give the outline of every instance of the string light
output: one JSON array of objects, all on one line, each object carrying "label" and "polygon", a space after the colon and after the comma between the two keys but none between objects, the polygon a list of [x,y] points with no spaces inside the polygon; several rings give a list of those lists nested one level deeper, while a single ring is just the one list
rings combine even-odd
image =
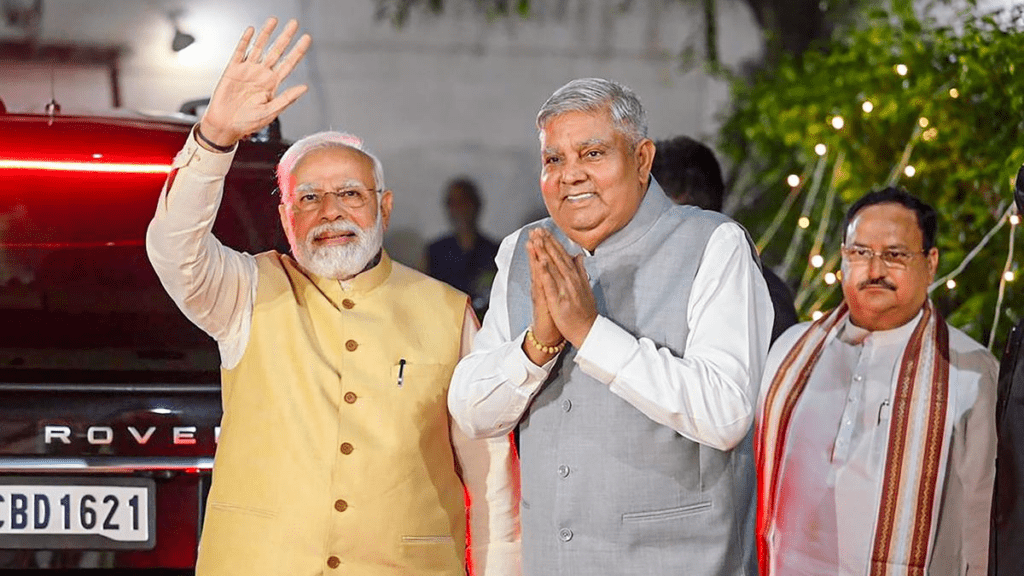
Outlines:
[{"label": "string light", "polygon": [[842,129],[845,124],[844,119],[838,115],[832,118],[831,123],[832,127],[838,130]]},{"label": "string light", "polygon": [[896,73],[901,76],[906,76],[908,72],[908,67],[904,64],[900,63],[902,64],[897,64],[895,67]]},{"label": "string light", "polygon": [[960,94],[957,88],[952,88],[949,90],[949,94],[951,98],[955,99],[959,98]]},{"label": "string light", "polygon": [[827,285],[832,285],[836,283],[837,279],[836,273],[829,272],[824,275],[824,280]]},{"label": "string light", "polygon": [[1008,282],[1014,281],[1015,277],[1015,275],[1013,271],[1006,271],[1003,275],[1004,280]]},{"label": "string light", "polygon": [[863,111],[866,113],[871,113],[873,110],[874,106],[872,102],[868,101],[864,101],[861,106]]},{"label": "string light", "polygon": [[810,223],[809,217],[803,216],[799,217],[799,218],[797,223],[799,227],[803,229],[807,229],[809,227]]},{"label": "string light", "polygon": [[1017,214],[1011,214],[1009,217],[1009,221],[1011,225],[1018,225],[1020,222],[1020,216]]},{"label": "string light", "polygon": [[816,254],[811,257],[810,261],[811,265],[815,268],[821,268],[824,263],[824,258],[820,254]]},{"label": "string light", "polygon": [[922,136],[925,141],[931,141],[935,140],[938,134],[938,130],[933,127],[924,131]]},{"label": "string light", "polygon": [[815,321],[819,319],[823,316],[823,312],[817,310],[811,313],[812,320],[816,320]]},{"label": "string light", "polygon": [[955,288],[957,284],[955,280],[953,279],[948,279],[946,283],[946,287],[951,290]]},{"label": "string light", "polygon": [[918,121],[919,126],[922,128],[927,128],[929,124],[929,121],[927,117],[920,117]]},{"label": "string light", "polygon": [[800,184],[800,177],[795,174],[790,174],[787,178],[787,183],[790,187],[794,187],[794,188]]},{"label": "string light", "polygon": [[904,174],[909,177],[913,177],[916,173],[916,169],[911,165],[907,165],[904,170]]},{"label": "string light", "polygon": [[814,149],[817,155],[819,156],[823,156],[825,155],[827,151],[827,147],[822,143],[817,143]]}]

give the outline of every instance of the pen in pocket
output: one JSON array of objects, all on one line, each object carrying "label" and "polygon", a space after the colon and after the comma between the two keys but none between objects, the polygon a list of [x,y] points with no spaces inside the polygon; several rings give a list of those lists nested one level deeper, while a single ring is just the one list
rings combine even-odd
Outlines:
[{"label": "pen in pocket", "polygon": [[398,375],[397,384],[400,388],[403,384],[404,374],[404,366],[406,365],[406,361],[403,357],[399,362],[399,370]]}]

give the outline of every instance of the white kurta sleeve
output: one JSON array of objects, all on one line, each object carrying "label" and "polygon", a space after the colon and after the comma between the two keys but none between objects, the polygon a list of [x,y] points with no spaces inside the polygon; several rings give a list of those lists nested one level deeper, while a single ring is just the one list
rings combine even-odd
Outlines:
[{"label": "white kurta sleeve", "polygon": [[148,256],[162,284],[172,299],[189,319],[218,342],[223,366],[230,369],[239,363],[248,339],[255,295],[257,272],[254,257],[223,246],[213,235],[212,230],[223,194],[224,180],[234,156],[234,152],[222,154],[207,151],[196,143],[194,135],[190,135],[186,144],[174,159],[172,170],[160,196],[156,212],[147,232],[146,243]]},{"label": "white kurta sleeve", "polygon": [[[451,426],[452,441],[462,472],[462,477],[470,496],[470,553],[473,576],[518,576],[521,572],[520,552],[519,493],[518,463],[513,450],[511,438],[507,435],[483,439],[470,439],[453,422]],[[475,315],[467,303],[462,346],[462,356],[467,353],[477,329]]]},{"label": "white kurta sleeve", "polygon": [[669,427],[688,439],[722,450],[731,449],[743,439],[751,424],[770,338],[774,313],[765,281],[752,255],[745,233],[736,223],[726,223],[717,228],[707,242],[700,266],[695,276],[687,307],[688,333],[684,355],[680,358],[645,337],[636,338],[607,318],[599,316],[574,359],[584,372],[609,386],[611,391],[631,404],[654,421]]},{"label": "white kurta sleeve", "polygon": [[525,332],[512,336],[507,309],[507,294],[508,270],[519,235],[515,233],[504,239],[499,248],[496,260],[498,270],[492,286],[490,305],[482,327],[473,340],[473,351],[460,362],[455,371],[449,391],[449,412],[464,432],[471,437],[500,437],[509,433],[518,423],[531,399],[539,390],[555,362],[554,358],[543,366],[534,365],[521,349]]}]

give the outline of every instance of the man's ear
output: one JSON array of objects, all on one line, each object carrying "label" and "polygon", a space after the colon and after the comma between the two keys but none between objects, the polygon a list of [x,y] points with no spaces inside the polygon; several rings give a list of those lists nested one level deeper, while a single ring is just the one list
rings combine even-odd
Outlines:
[{"label": "man's ear", "polygon": [[390,216],[393,205],[393,193],[389,190],[385,190],[381,195],[379,205],[379,209],[381,212],[381,216],[384,230],[387,230],[390,220]]},{"label": "man's ear", "polygon": [[938,263],[938,257],[939,255],[937,247],[932,247],[925,256],[928,260],[928,267],[930,275],[933,279],[937,271]]},{"label": "man's ear", "polygon": [[655,154],[655,145],[653,141],[647,138],[643,138],[636,146],[634,153],[638,168],[638,174],[640,182],[645,188],[649,182],[649,177]]}]

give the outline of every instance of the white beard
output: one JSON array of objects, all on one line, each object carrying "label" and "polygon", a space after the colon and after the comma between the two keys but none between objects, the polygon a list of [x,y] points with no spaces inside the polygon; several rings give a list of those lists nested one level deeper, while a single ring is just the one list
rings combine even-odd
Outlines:
[{"label": "white beard", "polygon": [[[381,212],[378,209],[375,223],[371,229],[364,229],[348,221],[335,221],[322,224],[312,228],[300,245],[291,234],[289,239],[295,260],[304,268],[312,273],[325,278],[342,279],[350,278],[362,272],[370,261],[379,253],[382,247],[384,230]],[[354,241],[343,245],[325,246],[318,246],[313,242],[316,236],[326,233],[342,233],[351,232],[357,236]]]}]

